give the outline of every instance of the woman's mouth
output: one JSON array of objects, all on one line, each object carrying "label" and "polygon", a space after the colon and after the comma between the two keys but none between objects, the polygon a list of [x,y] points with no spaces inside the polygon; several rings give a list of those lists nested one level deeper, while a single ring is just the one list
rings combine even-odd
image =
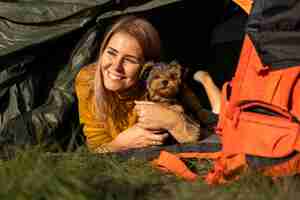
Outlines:
[{"label": "woman's mouth", "polygon": [[125,78],[125,76],[124,75],[119,73],[113,72],[108,71],[107,74],[110,79],[115,80],[120,80]]}]

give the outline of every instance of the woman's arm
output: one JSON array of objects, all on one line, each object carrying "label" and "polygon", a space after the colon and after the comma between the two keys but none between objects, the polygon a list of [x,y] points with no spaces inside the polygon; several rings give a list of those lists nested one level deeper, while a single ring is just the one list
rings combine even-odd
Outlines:
[{"label": "woman's arm", "polygon": [[192,120],[187,116],[184,113],[156,103],[145,101],[136,101],[136,104],[135,108],[137,112],[139,117],[137,125],[145,129],[154,130],[166,130],[180,143],[192,142],[198,140],[200,133],[200,125]]},{"label": "woman's arm", "polygon": [[109,133],[107,124],[98,120],[93,117],[93,113],[86,107],[83,99],[79,98],[79,103],[80,123],[84,124],[83,131],[86,137],[87,145],[92,152],[101,153],[110,152],[114,152],[128,149],[133,148],[138,148],[162,144],[164,139],[167,137],[167,134],[158,134],[159,131],[151,130],[147,130],[135,125],[127,129],[119,134],[113,139],[112,134]]},{"label": "woman's arm", "polygon": [[163,133],[158,133],[161,131],[148,130],[140,127],[136,125],[135,125],[131,127],[122,132],[115,138],[110,142],[106,143],[102,145],[96,149],[96,152],[100,153],[121,151],[129,149],[146,147],[151,146],[159,145],[163,144],[164,139],[169,135],[167,133],[161,134]]}]

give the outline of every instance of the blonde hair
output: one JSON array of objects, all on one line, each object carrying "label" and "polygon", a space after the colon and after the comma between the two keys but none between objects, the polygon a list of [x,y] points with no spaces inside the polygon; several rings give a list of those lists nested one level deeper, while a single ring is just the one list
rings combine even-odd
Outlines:
[{"label": "blonde hair", "polygon": [[159,35],[157,31],[153,26],[153,25],[143,18],[130,15],[132,16],[124,16],[119,19],[112,25],[110,29],[106,34],[102,42],[100,49],[99,57],[96,70],[94,85],[94,90],[95,94],[94,103],[96,117],[102,120],[107,120],[107,116],[111,115],[114,116],[113,112],[114,108],[114,103],[113,96],[112,92],[105,89],[103,81],[102,73],[101,58],[104,51],[108,43],[112,36],[116,33],[121,32],[129,34],[136,39],[142,48],[145,61],[152,60],[156,61],[160,59],[160,50],[161,46],[160,39]]}]

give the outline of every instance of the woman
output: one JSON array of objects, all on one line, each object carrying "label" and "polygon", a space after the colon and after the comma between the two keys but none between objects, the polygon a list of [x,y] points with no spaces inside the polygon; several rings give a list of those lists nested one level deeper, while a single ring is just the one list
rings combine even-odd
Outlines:
[{"label": "woman", "polygon": [[75,84],[77,97],[79,102],[79,110],[80,120],[84,125],[83,131],[86,137],[87,144],[90,150],[94,152],[112,152],[135,148],[146,147],[154,145],[161,145],[167,136],[166,132],[175,133],[180,133],[182,137],[179,142],[189,142],[197,140],[194,133],[199,131],[199,127],[189,123],[181,113],[151,102],[141,101],[136,100],[144,100],[145,90],[139,80],[139,76],[142,70],[143,63],[150,60],[157,61],[160,59],[160,39],[158,33],[152,25],[145,19],[133,16],[126,16],[119,19],[106,34],[101,45],[99,58],[97,62],[82,68],[77,76]]}]

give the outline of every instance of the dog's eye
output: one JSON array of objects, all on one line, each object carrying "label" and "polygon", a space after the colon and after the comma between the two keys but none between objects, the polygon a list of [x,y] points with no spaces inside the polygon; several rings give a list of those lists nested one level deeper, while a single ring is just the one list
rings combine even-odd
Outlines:
[{"label": "dog's eye", "polygon": [[170,79],[175,80],[177,79],[177,74],[173,74],[175,73],[171,74],[170,75]]},{"label": "dog's eye", "polygon": [[155,79],[160,79],[160,76],[158,75],[156,75],[152,78]]}]

